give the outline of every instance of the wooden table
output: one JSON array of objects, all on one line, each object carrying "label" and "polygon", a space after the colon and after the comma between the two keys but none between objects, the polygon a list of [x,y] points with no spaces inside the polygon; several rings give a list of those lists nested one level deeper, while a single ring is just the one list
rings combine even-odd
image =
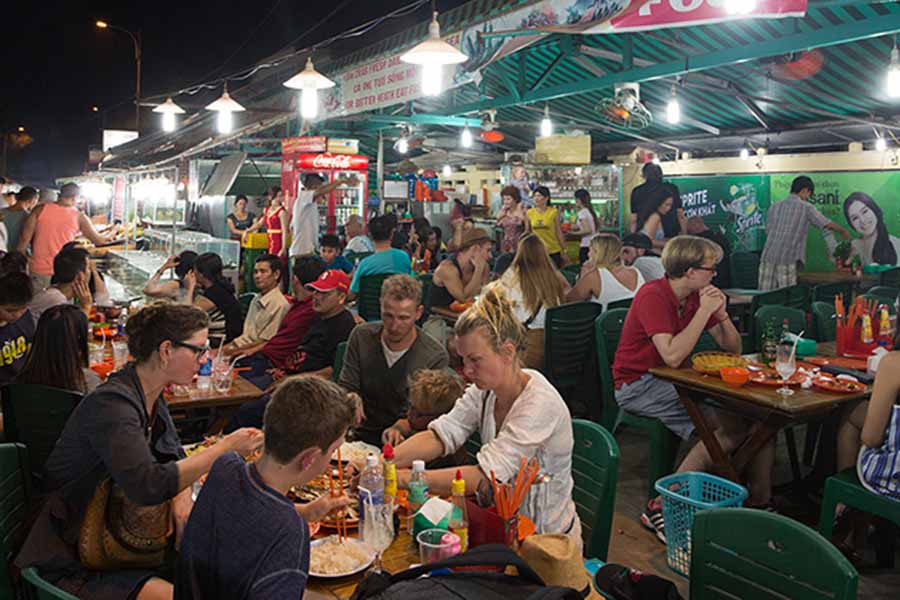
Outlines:
[{"label": "wooden table", "polygon": [[747,289],[732,288],[721,290],[728,296],[729,302],[729,306],[738,305],[747,305],[751,304],[754,296],[761,294],[766,292],[761,290]]},{"label": "wooden table", "polygon": [[863,273],[860,278],[850,272],[843,272],[835,271],[833,272],[806,272],[798,273],[797,277],[798,283],[804,284],[812,286],[820,284],[843,283],[850,283],[862,288],[867,288],[878,284],[881,275],[877,273]]},{"label": "wooden table", "polygon": [[456,322],[458,318],[462,313],[454,311],[446,307],[432,307],[430,310],[431,314],[438,316],[442,318],[452,327]]},{"label": "wooden table", "polygon": [[207,434],[212,435],[220,433],[242,403],[259,399],[264,392],[242,377],[236,376],[229,392],[223,394],[215,391],[212,387],[205,391],[199,390],[194,383],[191,387],[190,395],[184,396],[174,396],[166,399],[170,410],[187,410],[207,408],[216,409],[217,414],[208,427]]},{"label": "wooden table", "polygon": [[[356,575],[338,579],[320,579],[312,577],[308,580],[304,600],[319,598],[341,599],[350,598],[357,585],[365,577],[365,572]],[[383,556],[384,569],[392,573],[396,573],[407,569],[413,564],[419,563],[418,549],[413,543],[410,533],[406,529],[401,529],[391,546],[386,550]],[[323,537],[333,532],[323,529],[315,538]]]},{"label": "wooden table", "polygon": [[[749,383],[737,389],[727,385],[718,377],[701,374],[690,368],[674,369],[665,367],[650,369],[651,374],[674,384],[700,438],[705,444],[715,465],[717,473],[734,481],[739,481],[739,475],[758,452],[784,427],[823,416],[851,402],[868,398],[871,392],[870,388],[863,392],[848,394],[824,392],[814,388],[806,390],[794,386],[794,395],[785,397],[777,393],[777,387]],[[698,405],[714,401],[725,410],[755,422],[748,437],[740,447],[729,457],[713,434],[713,429]],[[825,354],[833,345],[820,344],[820,353]]]}]

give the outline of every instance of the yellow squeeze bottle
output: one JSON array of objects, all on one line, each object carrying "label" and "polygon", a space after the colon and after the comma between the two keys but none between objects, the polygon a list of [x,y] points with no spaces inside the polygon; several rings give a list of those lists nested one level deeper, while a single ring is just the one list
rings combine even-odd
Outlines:
[{"label": "yellow squeeze bottle", "polygon": [[385,502],[392,501],[396,502],[397,492],[397,476],[396,467],[394,461],[394,450],[391,444],[388,443],[383,446],[382,452],[384,460],[384,492]]},{"label": "yellow squeeze bottle", "polygon": [[462,478],[461,474],[461,470],[458,469],[455,477],[452,481],[451,487],[453,508],[451,514],[448,525],[450,531],[455,534],[460,538],[460,552],[466,552],[468,544],[468,523],[465,493],[465,482]]}]

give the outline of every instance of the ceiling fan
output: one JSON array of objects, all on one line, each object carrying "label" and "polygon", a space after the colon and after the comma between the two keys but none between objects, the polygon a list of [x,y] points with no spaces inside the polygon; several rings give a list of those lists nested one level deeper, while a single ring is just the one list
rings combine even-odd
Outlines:
[{"label": "ceiling fan", "polygon": [[643,129],[649,126],[653,121],[652,113],[643,105],[640,99],[640,85],[636,83],[622,83],[615,86],[614,96],[605,98],[596,106],[596,110],[609,122],[620,127],[635,130]]}]

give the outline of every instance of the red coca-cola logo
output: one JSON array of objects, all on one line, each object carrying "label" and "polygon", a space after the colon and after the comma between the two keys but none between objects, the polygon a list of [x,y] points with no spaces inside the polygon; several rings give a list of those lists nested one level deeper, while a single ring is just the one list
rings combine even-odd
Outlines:
[{"label": "red coca-cola logo", "polygon": [[302,154],[298,156],[297,163],[300,168],[306,169],[329,170],[364,170],[368,168],[368,157],[360,155],[348,155],[325,153],[317,154]]}]

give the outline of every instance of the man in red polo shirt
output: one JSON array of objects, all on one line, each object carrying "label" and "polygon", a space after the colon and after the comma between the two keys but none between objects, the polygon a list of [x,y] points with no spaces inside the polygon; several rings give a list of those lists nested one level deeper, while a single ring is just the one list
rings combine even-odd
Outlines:
[{"label": "man in red polo shirt", "polygon": [[[666,276],[643,285],[636,294],[625,321],[612,368],[616,389],[615,396],[620,407],[633,414],[659,419],[678,436],[687,441],[695,429],[673,385],[650,375],[649,370],[655,367],[680,367],[688,360],[702,333],[708,331],[720,347],[731,353],[741,354],[741,337],[726,312],[726,295],[711,284],[723,252],[718,245],[706,239],[694,236],[678,236],[667,243],[662,256]],[[750,467],[749,505],[762,506],[770,503],[771,471],[774,460],[774,443],[759,453]],[[732,451],[742,442],[748,431],[746,423],[740,419],[716,412],[714,421],[718,426],[715,433],[725,451]],[[679,472],[708,470],[713,463],[702,441],[695,445],[678,468]],[[650,501],[640,520],[664,541],[664,526],[659,498]]]},{"label": "man in red polo shirt", "polygon": [[277,368],[281,369],[285,368],[288,358],[296,351],[307,334],[316,314],[312,305],[313,292],[306,289],[306,285],[317,280],[325,270],[324,264],[319,258],[312,256],[298,257],[294,262],[291,279],[293,298],[289,309],[285,315],[275,336],[267,342],[263,342],[246,349],[243,353],[249,355],[247,359],[243,359],[241,364],[251,368],[241,374],[250,381],[266,375],[267,371]]}]

